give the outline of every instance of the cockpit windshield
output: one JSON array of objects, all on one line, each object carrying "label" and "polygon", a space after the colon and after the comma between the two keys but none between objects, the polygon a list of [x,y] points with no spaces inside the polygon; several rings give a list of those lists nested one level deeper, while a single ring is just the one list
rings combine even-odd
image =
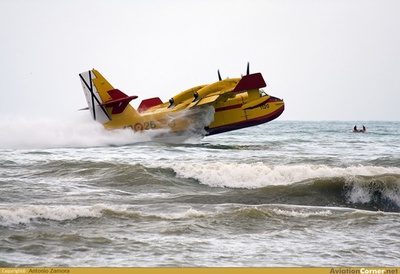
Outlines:
[{"label": "cockpit windshield", "polygon": [[260,97],[268,96],[268,95],[265,91],[261,89],[260,92]]}]

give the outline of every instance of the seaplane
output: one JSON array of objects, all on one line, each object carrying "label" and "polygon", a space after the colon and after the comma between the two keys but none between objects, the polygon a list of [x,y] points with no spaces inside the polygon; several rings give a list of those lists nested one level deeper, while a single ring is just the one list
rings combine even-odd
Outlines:
[{"label": "seaplane", "polygon": [[265,92],[262,88],[267,86],[261,73],[249,73],[249,64],[247,64],[247,73],[239,78],[232,78],[222,79],[218,69],[218,81],[214,83],[196,86],[181,92],[164,103],[159,97],[155,97],[142,100],[137,110],[129,103],[139,96],[129,96],[120,90],[113,87],[98,71],[94,69],[80,73],[79,75],[88,106],[84,109],[90,110],[92,118],[102,124],[107,129],[122,129],[129,128],[136,132],[151,130],[163,129],[172,134],[184,134],[190,132],[207,136],[258,125],[269,122],[279,117],[284,112],[284,101]]}]

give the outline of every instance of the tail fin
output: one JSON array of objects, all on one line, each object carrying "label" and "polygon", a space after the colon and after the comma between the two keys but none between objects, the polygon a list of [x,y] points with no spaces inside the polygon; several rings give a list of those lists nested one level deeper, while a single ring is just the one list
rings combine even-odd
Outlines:
[{"label": "tail fin", "polygon": [[88,104],[88,108],[90,111],[93,119],[103,124],[105,124],[116,118],[118,114],[122,114],[128,108],[130,113],[132,111],[136,112],[129,104],[130,101],[137,98],[137,96],[128,96],[119,90],[114,88],[97,70],[93,69],[79,74],[86,99]]}]

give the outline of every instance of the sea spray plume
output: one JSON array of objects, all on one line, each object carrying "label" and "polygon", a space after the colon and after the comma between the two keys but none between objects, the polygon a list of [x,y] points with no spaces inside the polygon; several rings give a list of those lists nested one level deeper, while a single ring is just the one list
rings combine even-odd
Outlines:
[{"label": "sea spray plume", "polygon": [[0,132],[0,149],[36,149],[77,147],[115,146],[126,145],[140,142],[151,141],[155,136],[167,132],[166,128],[154,131],[139,132],[135,132],[130,129],[106,130],[102,125],[83,117],[78,117],[70,116],[61,118],[60,117],[48,118],[40,117],[30,118],[26,117],[2,118],[0,121],[0,127],[8,129]]},{"label": "sea spray plume", "polygon": [[[64,117],[27,117],[23,116],[13,117],[0,117],[0,128],[8,129],[0,131],[0,149],[39,149],[54,148],[81,147],[114,146],[127,145],[140,142],[153,141],[157,141],[171,133],[168,128],[134,132],[131,128],[123,129],[107,130],[100,124],[93,121],[85,115],[80,113]],[[180,138],[170,138],[175,143],[179,143],[191,138],[202,138],[207,132],[203,129],[210,124],[213,118],[214,108],[210,106],[205,106],[198,108],[185,110],[180,113],[169,118],[169,123],[177,119],[186,119],[190,125],[187,131],[182,133]]]},{"label": "sea spray plume", "polygon": [[204,129],[209,126],[214,119],[214,114],[215,110],[214,107],[210,106],[200,106],[202,107],[187,109],[183,111],[182,112],[181,117],[185,117],[189,120],[189,124],[188,131],[189,132],[195,135],[199,135],[203,136],[207,134],[207,131]]},{"label": "sea spray plume", "polygon": [[182,143],[189,140],[200,139],[204,137],[207,133],[206,129],[214,119],[214,115],[215,109],[211,106],[201,106],[201,107],[182,110],[182,111],[173,115],[168,116],[168,123],[174,124],[175,123],[186,123],[187,125],[186,130],[178,133],[167,130],[154,130],[154,135],[151,140],[155,141],[171,143]]}]

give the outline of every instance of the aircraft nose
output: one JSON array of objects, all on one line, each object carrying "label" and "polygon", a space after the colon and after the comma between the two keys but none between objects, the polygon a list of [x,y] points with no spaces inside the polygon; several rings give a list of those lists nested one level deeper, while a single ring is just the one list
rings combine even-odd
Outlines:
[{"label": "aircraft nose", "polygon": [[283,99],[277,98],[279,97],[270,96],[270,99],[267,101],[272,102],[280,102],[284,103]]}]

